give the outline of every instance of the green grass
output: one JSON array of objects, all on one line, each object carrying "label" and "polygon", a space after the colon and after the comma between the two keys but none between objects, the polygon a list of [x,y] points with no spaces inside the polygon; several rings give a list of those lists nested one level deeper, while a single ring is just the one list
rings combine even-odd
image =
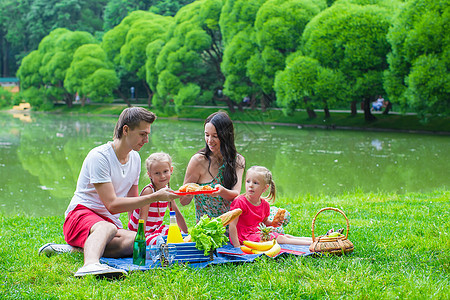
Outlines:
[{"label": "green grass", "polygon": [[[421,121],[416,115],[406,115],[392,114],[388,115],[376,114],[377,121],[369,122],[364,121],[364,115],[360,113],[355,116],[351,116],[349,112],[331,112],[331,118],[325,120],[323,112],[319,111],[316,119],[310,119],[305,111],[296,111],[293,115],[287,116],[280,110],[270,109],[264,112],[257,110],[246,109],[242,112],[238,111],[234,113],[230,113],[232,119],[236,121],[274,123],[278,123],[307,126],[313,127],[364,130],[387,130],[416,131],[450,133],[450,117],[435,117],[431,118],[426,122]],[[57,113],[82,114],[109,115],[118,115],[127,105],[115,104],[113,105],[88,105],[84,107],[77,105],[70,109],[65,106],[56,107],[52,112]],[[169,118],[179,118],[203,120],[212,113],[218,110],[218,108],[212,107],[199,108],[186,107],[177,112],[172,107],[163,111],[152,108],[151,110],[156,113],[158,117]]]},{"label": "green grass", "polygon": [[[152,270],[144,272],[134,272],[124,279],[114,281],[98,280],[90,276],[80,279],[74,278],[73,274],[83,263],[82,254],[65,254],[48,258],[37,256],[37,249],[46,242],[63,242],[62,230],[63,216],[54,217],[30,218],[23,216],[0,216],[0,257],[1,277],[0,293],[2,299],[211,299],[338,299],[346,298],[367,299],[450,299],[450,272],[450,193],[444,189],[425,194],[408,194],[404,195],[381,193],[366,194],[355,192],[334,196],[303,196],[296,199],[280,198],[275,205],[287,208],[291,213],[292,219],[286,230],[289,234],[311,236],[311,220],[320,209],[328,206],[340,208],[346,213],[350,223],[349,239],[356,245],[352,255],[316,258],[291,256],[281,259],[262,258],[253,263],[218,265],[197,270],[182,265],[163,270]],[[333,211],[325,211],[316,218],[315,234],[321,234],[331,227],[337,228],[346,226],[342,215]],[[195,218],[192,204],[182,209],[190,227]]]}]

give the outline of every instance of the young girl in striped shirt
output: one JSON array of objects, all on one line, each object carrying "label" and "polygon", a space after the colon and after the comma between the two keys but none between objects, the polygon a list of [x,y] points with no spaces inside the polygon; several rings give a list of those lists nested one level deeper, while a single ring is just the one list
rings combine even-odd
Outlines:
[{"label": "young girl in striped shirt", "polygon": [[[128,230],[137,231],[138,225],[138,220],[142,219],[146,220],[145,232],[147,245],[152,245],[156,244],[156,240],[159,235],[167,235],[169,227],[169,225],[162,225],[167,206],[174,211],[175,211],[178,225],[182,232],[187,233],[188,231],[186,223],[184,218],[174,201],[169,202],[165,201],[158,201],[146,206],[142,207],[131,212],[128,225]],[[146,169],[151,182],[141,190],[141,195],[145,195],[153,193],[168,186],[173,169],[171,157],[168,154],[161,152],[150,154],[146,161]]]}]

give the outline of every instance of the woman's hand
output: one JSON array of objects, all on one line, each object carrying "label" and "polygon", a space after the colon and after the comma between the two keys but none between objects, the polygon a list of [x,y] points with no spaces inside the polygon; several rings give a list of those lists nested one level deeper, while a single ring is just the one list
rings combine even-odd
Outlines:
[{"label": "woman's hand", "polygon": [[223,195],[223,191],[227,189],[220,184],[216,184],[214,187],[214,189],[219,189],[215,192],[211,193],[211,196],[215,197],[220,196],[221,196],[221,192]]},{"label": "woman's hand", "polygon": [[189,205],[193,198],[193,195],[186,195],[181,197],[180,198],[180,204],[184,206]]}]

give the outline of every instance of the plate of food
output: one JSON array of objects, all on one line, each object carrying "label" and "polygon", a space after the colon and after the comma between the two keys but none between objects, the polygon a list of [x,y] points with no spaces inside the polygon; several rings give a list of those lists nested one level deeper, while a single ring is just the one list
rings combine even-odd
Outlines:
[{"label": "plate of food", "polygon": [[187,183],[180,187],[178,191],[174,191],[172,192],[178,195],[187,195],[206,194],[211,194],[218,191],[220,189],[218,188],[213,188],[209,185],[201,186],[195,183]]}]

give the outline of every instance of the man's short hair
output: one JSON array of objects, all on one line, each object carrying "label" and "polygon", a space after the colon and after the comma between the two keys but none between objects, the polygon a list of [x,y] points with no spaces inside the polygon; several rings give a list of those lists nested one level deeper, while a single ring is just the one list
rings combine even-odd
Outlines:
[{"label": "man's short hair", "polygon": [[121,139],[123,134],[123,127],[126,125],[132,130],[139,126],[141,121],[143,121],[152,124],[156,118],[155,114],[141,107],[131,107],[124,109],[120,115],[115,127],[114,132],[114,138]]}]

